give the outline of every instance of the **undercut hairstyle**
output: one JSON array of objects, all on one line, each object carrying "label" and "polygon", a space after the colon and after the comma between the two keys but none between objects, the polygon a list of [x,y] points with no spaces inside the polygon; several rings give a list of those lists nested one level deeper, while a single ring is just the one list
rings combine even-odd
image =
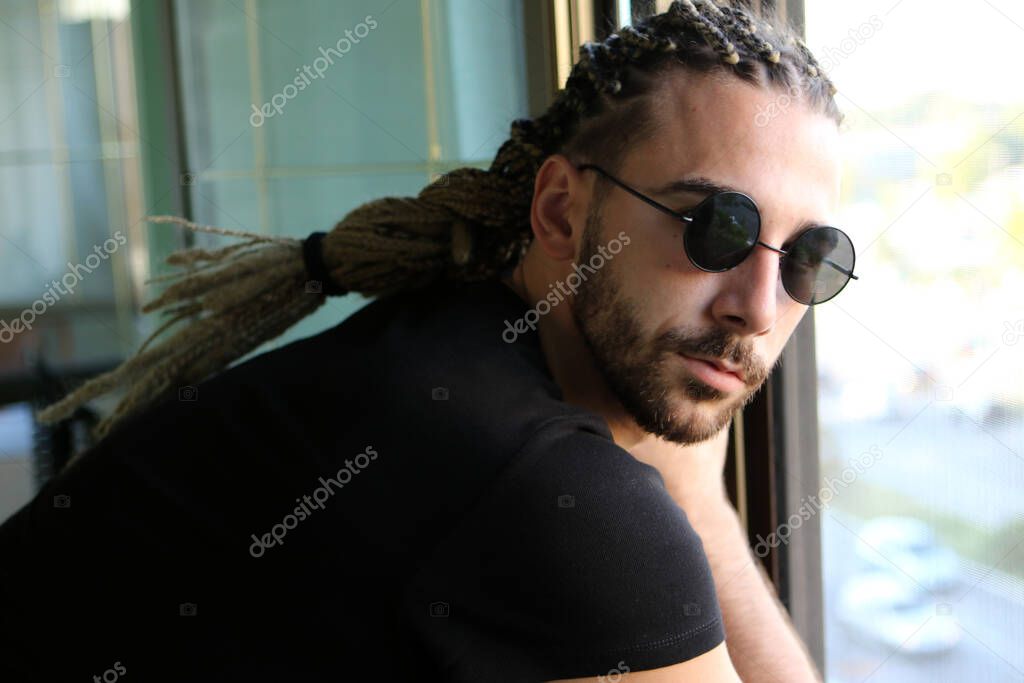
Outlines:
[{"label": "undercut hairstyle", "polygon": [[[149,281],[170,283],[160,296],[143,307],[143,313],[160,310],[168,319],[120,366],[87,382],[37,415],[42,423],[59,421],[93,398],[117,390],[124,392],[116,408],[93,428],[92,437],[100,440],[119,422],[187,386],[200,383],[265,342],[275,338],[320,307],[329,293],[383,296],[426,286],[440,279],[469,282],[495,278],[522,258],[532,237],[530,214],[537,171],[548,156],[561,153],[574,163],[599,163],[615,173],[631,147],[657,133],[652,98],[668,71],[683,68],[695,74],[729,75],[789,97],[841,125],[843,118],[833,98],[836,90],[796,31],[773,11],[760,14],[743,3],[724,4],[710,0],[675,0],[666,11],[620,29],[602,41],[584,43],[564,87],[543,115],[512,121],[510,133],[487,170],[469,167],[454,169],[421,190],[417,197],[387,197],[370,201],[349,212],[321,241],[321,255],[329,280],[326,288],[309,287],[301,240],[199,225],[177,217],[155,217],[152,222],[174,223],[195,231],[242,237],[246,240],[217,249],[190,248],[172,253],[166,262],[186,270]],[[157,336],[183,320],[186,325],[147,349]]]}]

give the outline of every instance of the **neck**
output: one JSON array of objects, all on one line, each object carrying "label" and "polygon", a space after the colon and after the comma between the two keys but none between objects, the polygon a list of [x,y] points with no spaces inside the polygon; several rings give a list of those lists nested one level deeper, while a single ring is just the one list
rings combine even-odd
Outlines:
[{"label": "neck", "polygon": [[[550,312],[539,319],[537,330],[542,350],[550,372],[561,390],[565,401],[584,408],[601,416],[607,424],[616,444],[627,450],[647,440],[656,438],[639,427],[607,385],[597,368],[595,360],[586,344],[571,314],[571,301],[566,301],[551,308]],[[544,273],[536,274],[530,264],[529,251],[512,272],[502,276],[502,281],[531,308],[546,295],[548,290],[545,283],[557,280],[557,276],[550,277]]]}]

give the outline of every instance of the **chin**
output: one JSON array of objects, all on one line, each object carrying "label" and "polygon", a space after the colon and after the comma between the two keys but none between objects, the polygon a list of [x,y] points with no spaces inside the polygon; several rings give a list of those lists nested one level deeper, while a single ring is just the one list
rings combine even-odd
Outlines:
[{"label": "chin", "polygon": [[657,429],[650,431],[663,439],[683,445],[698,443],[708,440],[717,434],[731,422],[734,411],[735,402],[729,394],[718,399],[695,400],[683,391],[679,391],[668,414],[669,418],[656,425]]}]

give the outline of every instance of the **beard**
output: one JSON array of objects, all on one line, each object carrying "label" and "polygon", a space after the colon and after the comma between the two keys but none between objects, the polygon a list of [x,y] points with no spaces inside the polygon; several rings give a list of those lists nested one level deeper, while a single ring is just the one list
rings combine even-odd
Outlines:
[{"label": "beard", "polygon": [[[748,405],[770,372],[751,350],[750,343],[723,329],[674,328],[652,338],[645,334],[638,313],[640,309],[624,292],[624,279],[612,260],[605,259],[603,267],[579,284],[573,300],[572,315],[601,375],[624,408],[642,429],[666,440],[685,445],[710,439],[728,425],[734,413]],[[733,398],[695,377],[675,357],[680,353],[733,361],[743,370],[747,387]],[[594,202],[589,209],[578,262],[587,264],[599,248],[602,231],[599,202]]]}]

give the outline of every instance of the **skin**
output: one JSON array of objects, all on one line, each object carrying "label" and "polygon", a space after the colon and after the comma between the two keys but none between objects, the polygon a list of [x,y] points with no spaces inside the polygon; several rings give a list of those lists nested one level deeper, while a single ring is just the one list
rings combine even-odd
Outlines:
[{"label": "skin", "polygon": [[[791,300],[781,285],[778,254],[758,246],[740,266],[723,273],[707,273],[692,266],[682,248],[684,225],[615,186],[609,186],[601,203],[594,202],[598,173],[577,170],[565,156],[551,155],[537,172],[531,218],[534,238],[524,258],[505,281],[531,307],[543,298],[554,283],[567,282],[574,266],[624,233],[630,242],[585,281],[575,294],[540,318],[538,332],[546,361],[566,400],[603,416],[617,444],[661,472],[667,487],[702,536],[716,582],[736,671],[746,680],[812,681],[818,679],[784,612],[750,564],[749,548],[725,494],[721,479],[729,423],[763,383],[808,307]],[[679,68],[652,95],[658,133],[629,151],[618,171],[608,168],[622,181],[678,212],[694,207],[706,193],[658,194],[658,187],[685,177],[701,176],[745,193],[756,201],[762,217],[761,241],[784,249],[805,221],[835,226],[840,181],[839,132],[834,121],[797,103],[762,127],[754,124],[758,113],[777,100],[778,92],[753,86],[726,74],[695,74]],[[678,351],[714,356],[738,363],[747,374],[742,388],[724,393],[698,380]],[[692,661],[708,658],[724,658],[724,646]],[[727,674],[706,680],[735,680]],[[760,644],[775,642],[770,652]]]}]

